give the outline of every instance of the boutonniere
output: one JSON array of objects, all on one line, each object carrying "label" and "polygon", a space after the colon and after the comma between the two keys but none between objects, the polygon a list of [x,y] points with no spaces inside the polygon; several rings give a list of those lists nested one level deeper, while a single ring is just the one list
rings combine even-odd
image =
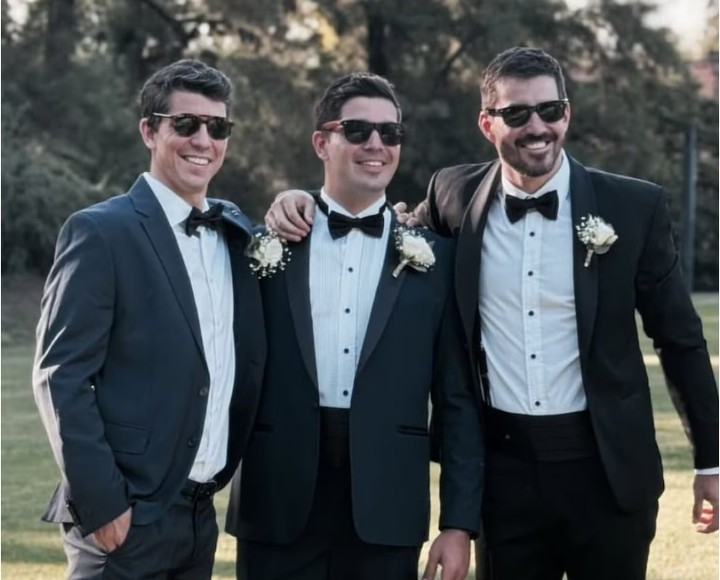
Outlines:
[{"label": "boutonniere", "polygon": [[435,264],[435,256],[432,249],[434,242],[428,242],[420,233],[417,229],[401,225],[395,227],[393,234],[395,242],[395,246],[399,253],[400,259],[400,263],[392,273],[393,277],[397,277],[405,266],[409,266],[414,269],[421,272],[425,272]]},{"label": "boutonniere", "polygon": [[613,227],[598,216],[589,215],[581,218],[580,224],[576,226],[577,233],[579,240],[587,247],[587,252],[584,263],[584,267],[588,267],[594,253],[600,255],[607,253],[612,245],[618,238]]},{"label": "boutonniere", "polygon": [[250,258],[250,270],[260,278],[270,277],[279,270],[283,270],[289,261],[291,254],[286,241],[282,239],[274,232],[268,232],[263,234],[259,233],[255,234],[251,239],[245,252],[245,255]]}]

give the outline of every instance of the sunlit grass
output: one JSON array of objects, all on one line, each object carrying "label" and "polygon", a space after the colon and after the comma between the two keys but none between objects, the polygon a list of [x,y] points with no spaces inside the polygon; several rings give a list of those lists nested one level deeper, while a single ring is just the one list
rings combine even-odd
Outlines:
[{"label": "sunlit grass", "polygon": [[[2,353],[2,538],[2,577],[11,580],[46,580],[64,577],[64,559],[57,528],[39,520],[58,479],[58,473],[33,401],[30,379],[32,348],[29,344],[9,346],[5,344]],[[651,381],[657,432],[665,466],[666,490],[660,501],[657,535],[651,550],[648,574],[648,580],[716,580],[718,576],[718,535],[704,536],[695,532],[690,517],[692,502],[692,475],[690,449],[666,391],[659,365],[650,364],[648,369]],[[718,298],[705,296],[697,305],[704,322],[706,336],[711,354],[718,355]],[[234,580],[235,543],[232,538],[223,533],[219,540],[214,578],[218,580]],[[437,468],[433,465],[433,509],[431,530],[437,530]],[[219,521],[222,528],[227,500],[227,489],[215,498]],[[652,346],[644,339],[642,348],[646,354],[652,354]],[[425,566],[427,543],[421,558],[421,570]]]}]

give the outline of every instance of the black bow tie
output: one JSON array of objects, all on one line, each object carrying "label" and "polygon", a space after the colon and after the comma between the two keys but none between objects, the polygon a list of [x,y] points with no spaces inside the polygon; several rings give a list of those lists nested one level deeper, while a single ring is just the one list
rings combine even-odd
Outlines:
[{"label": "black bow tie", "polygon": [[383,213],[385,209],[384,205],[379,213],[361,218],[353,218],[333,211],[329,211],[327,204],[318,196],[316,200],[318,207],[328,218],[328,226],[331,237],[335,239],[342,237],[348,234],[353,228],[357,228],[366,234],[373,237],[381,237],[383,233],[384,221]]},{"label": "black bow tie", "polygon": [[203,226],[212,229],[217,229],[222,222],[222,218],[223,204],[217,203],[204,213],[195,207],[192,208],[188,217],[185,221],[185,233],[189,236],[198,235],[198,227]]},{"label": "black bow tie", "polygon": [[515,223],[523,217],[529,209],[535,209],[548,219],[553,220],[557,220],[558,204],[558,196],[556,190],[552,190],[538,197],[531,197],[524,199],[505,194],[505,207],[507,215],[511,223]]}]

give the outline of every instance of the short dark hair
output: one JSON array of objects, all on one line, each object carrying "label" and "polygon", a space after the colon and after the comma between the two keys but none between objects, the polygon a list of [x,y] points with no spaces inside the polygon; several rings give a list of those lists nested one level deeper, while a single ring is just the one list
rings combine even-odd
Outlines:
[{"label": "short dark hair", "polygon": [[559,98],[563,99],[567,98],[564,76],[560,65],[556,59],[542,50],[536,48],[522,47],[514,47],[500,53],[492,60],[483,73],[480,84],[482,104],[485,108],[494,106],[497,98],[496,84],[498,80],[508,77],[522,79],[529,79],[541,76],[552,76],[555,80]]},{"label": "short dark hair", "polygon": [[172,63],[156,71],[145,83],[140,94],[140,107],[141,117],[148,118],[148,125],[155,131],[162,119],[150,115],[154,113],[168,113],[170,105],[170,96],[175,90],[200,94],[212,100],[223,102],[226,106],[229,113],[234,93],[233,85],[229,78],[222,72],[198,60],[192,59],[183,59]]},{"label": "short dark hair", "polygon": [[320,100],[315,107],[315,127],[319,131],[324,123],[340,119],[342,108],[347,101],[358,97],[381,98],[391,101],[394,105],[397,111],[398,122],[401,121],[402,111],[394,87],[387,79],[373,73],[365,72],[353,72],[336,80],[328,87]]}]

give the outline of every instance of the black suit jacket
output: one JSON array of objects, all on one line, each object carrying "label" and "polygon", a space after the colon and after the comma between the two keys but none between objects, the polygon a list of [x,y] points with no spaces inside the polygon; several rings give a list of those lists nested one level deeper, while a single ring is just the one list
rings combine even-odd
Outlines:
[{"label": "black suit jacket", "polygon": [[[478,411],[471,384],[469,360],[461,347],[459,322],[452,295],[453,243],[427,232],[427,237],[435,242],[436,266],[425,274],[406,267],[396,279],[391,275],[400,260],[391,235],[359,361],[350,408],[349,446],[352,480],[353,517],[359,538],[368,543],[399,546],[418,546],[427,538],[430,506],[429,471],[428,399],[431,395],[435,412],[442,415],[444,424],[440,527],[462,528],[475,534],[480,525],[482,442]],[[318,468],[319,436],[319,401],[308,278],[310,238],[292,247],[292,258],[285,271],[261,282],[268,336],[268,361],[256,424],[238,476],[233,482],[226,530],[242,539],[283,544],[292,542],[303,532],[312,504]]]},{"label": "black suit jacket", "polygon": [[[166,215],[142,176],[128,192],[71,215],[59,234],[54,264],[47,280],[37,332],[37,349],[33,373],[34,394],[63,478],[43,519],[58,522],[75,522],[86,535],[133,506],[133,523],[144,524],[157,519],[177,497],[191,469],[202,431],[208,397],[209,377],[190,280]],[[234,293],[236,373],[230,416],[230,437],[227,464],[218,477],[221,486],[228,482],[246,445],[257,404],[266,348],[259,287],[242,253],[250,235],[250,221],[233,205],[225,201],[225,234],[231,258]]]},{"label": "black suit jacket", "polygon": [[[717,390],[701,326],[683,282],[679,261],[671,239],[670,222],[662,190],[655,184],[586,168],[569,157],[571,172],[570,191],[574,226],[587,214],[599,216],[614,226],[618,239],[606,255],[595,255],[587,268],[583,264],[587,248],[573,235],[574,284],[579,350],[583,384],[601,458],[618,504],[629,511],[655,500],[663,490],[662,469],[655,436],[648,380],[636,332],[635,311],[640,313],[646,333],[653,339],[665,371],[687,415],[694,443],[695,467],[700,468],[718,466],[718,401]],[[420,205],[418,215],[440,235],[458,237],[455,275],[456,293],[466,340],[471,346],[477,389],[481,388],[477,378],[484,373],[483,352],[479,337],[478,288],[482,257],[482,237],[488,209],[500,182],[499,162],[477,165],[462,165],[439,170],[430,181],[427,199]]]}]

